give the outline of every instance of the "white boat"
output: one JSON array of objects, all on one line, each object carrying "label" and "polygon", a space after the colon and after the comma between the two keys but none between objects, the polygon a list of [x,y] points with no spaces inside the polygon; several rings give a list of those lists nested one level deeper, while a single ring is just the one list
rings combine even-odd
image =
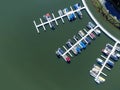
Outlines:
[{"label": "white boat", "polygon": [[98,29],[95,29],[94,31],[96,35],[100,35],[101,33],[102,32]]},{"label": "white boat", "polygon": [[105,82],[105,79],[103,77],[99,76],[97,77],[99,78],[95,78],[95,81],[99,84]]},{"label": "white boat", "polygon": [[99,66],[98,68],[98,66],[94,64],[93,68],[92,69],[91,71],[90,69],[90,75],[94,77],[96,77],[99,72],[100,68]]},{"label": "white boat", "polygon": [[75,55],[79,54],[78,53],[76,49],[78,47],[73,47],[72,50]]},{"label": "white boat", "polygon": [[116,49],[119,53],[120,51],[120,47],[118,46],[116,46]]},{"label": "white boat", "polygon": [[81,29],[78,33],[82,38],[85,34]]},{"label": "white boat", "polygon": [[63,10],[58,10],[58,12],[60,16],[64,15],[62,11]]}]

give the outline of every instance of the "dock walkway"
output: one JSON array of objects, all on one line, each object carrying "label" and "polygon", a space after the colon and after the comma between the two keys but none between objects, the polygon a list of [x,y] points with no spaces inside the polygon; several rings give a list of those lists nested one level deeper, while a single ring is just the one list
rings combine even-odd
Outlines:
[{"label": "dock walkway", "polygon": [[82,0],[83,6],[84,4],[85,9],[90,17],[96,24],[97,25],[98,25],[101,30],[110,38],[114,41],[115,41],[115,43],[112,50],[108,56],[107,57],[104,63],[100,69],[99,72],[95,78],[95,81],[97,81],[99,77],[107,63],[110,58],[110,57],[116,50],[117,45],[120,44],[120,40],[119,40],[106,30],[96,19],[91,12],[87,6],[86,1],[84,0]]},{"label": "dock walkway", "polygon": [[60,15],[58,17],[54,17],[56,16],[52,13],[53,19],[49,20],[50,21],[43,22],[41,18],[40,19],[41,24],[39,24],[37,25],[35,21],[35,19],[33,22],[36,28],[38,34],[39,32],[40,34],[39,27],[43,27],[44,30],[46,30],[45,25],[48,24],[49,24],[50,28],[51,26],[51,24],[49,23],[53,22],[57,23],[55,24],[58,25],[57,20],[61,19],[63,23],[64,23],[64,22],[63,18],[68,16],[70,14],[75,13],[84,9],[86,8],[84,7],[82,7],[76,10],[73,10],[71,6],[70,7],[71,11],[70,11],[67,13],[62,15],[58,14]]},{"label": "dock walkway", "polygon": [[86,35],[76,42],[72,47],[65,51],[65,52],[62,56],[66,55],[68,53],[77,45],[88,36],[91,34],[89,33],[91,33],[96,29],[99,27],[97,25],[95,28],[88,31]]},{"label": "dock walkway", "polygon": [[106,65],[108,61],[109,59],[110,61],[110,56],[114,53],[118,44],[118,43],[117,41],[114,45],[112,50],[111,51],[111,52],[107,57],[104,63],[99,71],[99,72],[95,78],[95,79],[99,79],[98,78]]}]

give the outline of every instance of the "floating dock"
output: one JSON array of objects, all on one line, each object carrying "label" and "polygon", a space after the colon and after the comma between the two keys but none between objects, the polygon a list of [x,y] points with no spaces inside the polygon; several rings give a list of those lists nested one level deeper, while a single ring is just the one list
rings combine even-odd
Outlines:
[{"label": "floating dock", "polygon": [[79,40],[70,48],[67,50],[66,51],[63,55],[63,56],[68,53],[77,45],[88,36],[89,36],[90,33],[94,31],[94,30],[98,28],[98,26],[97,26],[93,29],[89,30],[85,36],[84,36]]},{"label": "floating dock", "polygon": [[[80,46],[78,47],[82,49],[87,47],[86,46],[89,42],[85,40],[87,39],[85,38],[91,37],[89,36],[93,31],[94,33],[94,30],[98,29],[98,26],[95,26],[94,28],[87,31],[86,29],[86,34],[85,32],[83,36],[82,34],[82,38],[81,36],[79,40],[75,38],[77,37],[75,36],[74,34],[73,39],[75,42],[73,45],[69,45],[71,46],[67,49],[64,45],[63,48],[65,52],[62,54],[61,53],[61,57],[63,57],[63,60],[65,55],[68,55],[72,57],[74,56],[70,53],[73,52],[75,55],[78,54],[76,50],[75,52],[76,48],[76,46]],[[83,33],[84,30],[79,30]],[[82,45],[85,43],[86,45]],[[79,35],[79,32],[78,33]],[[84,42],[84,43],[83,44],[83,42]],[[66,61],[66,60],[65,59],[65,61]]]},{"label": "floating dock", "polygon": [[[116,42],[113,47],[111,44],[106,44],[106,48],[108,45],[112,47],[112,49],[110,53],[109,52],[108,56],[101,55],[101,59],[102,57],[105,61],[102,63],[100,64],[102,65],[99,71],[94,78],[94,80],[99,84],[103,82],[99,81],[99,79],[98,79],[102,73],[104,76],[108,76],[106,74],[102,72],[104,68],[109,69],[107,70],[112,70],[110,68],[106,66],[107,64],[110,60],[111,55],[113,55],[113,54],[117,49],[116,48],[119,42]],[[98,58],[97,60],[100,59],[98,60],[103,60]],[[112,62],[112,61],[111,60],[111,62]],[[91,71],[91,70],[90,69],[90,71]]]},{"label": "floating dock", "polygon": [[49,23],[54,22],[55,22],[57,26],[58,24],[57,20],[61,19],[64,24],[64,19],[63,18],[68,16],[70,14],[74,14],[76,18],[76,16],[75,13],[84,9],[86,8],[84,7],[82,7],[76,10],[72,10],[74,9],[70,6],[71,11],[70,11],[65,14],[63,14],[62,10],[59,10],[58,12],[59,16],[58,17],[54,17],[56,16],[52,13],[52,17],[54,18],[45,22],[44,23],[40,17],[40,21],[42,23],[37,25],[35,21],[35,19],[33,22],[36,28],[38,34],[39,32],[40,34],[39,27],[43,27],[44,30],[46,30],[45,25],[49,24],[49,25],[51,29],[51,24]]}]

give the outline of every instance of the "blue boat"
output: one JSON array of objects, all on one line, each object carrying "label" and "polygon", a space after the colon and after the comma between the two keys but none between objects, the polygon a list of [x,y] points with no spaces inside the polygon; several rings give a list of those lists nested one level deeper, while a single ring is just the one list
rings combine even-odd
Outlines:
[{"label": "blue boat", "polygon": [[58,51],[62,54],[64,54],[64,51],[60,48],[58,48]]},{"label": "blue boat", "polygon": [[86,47],[86,46],[81,40],[80,44],[79,44],[82,49],[85,49]]},{"label": "blue boat", "polygon": [[80,42],[79,44],[81,48],[82,50],[83,48],[83,47]]},{"label": "blue boat", "polygon": [[66,46],[69,48],[73,47],[72,46],[72,44],[69,40],[67,43],[66,41]]},{"label": "blue boat", "polygon": [[81,53],[81,49],[78,45],[76,48],[76,51],[79,53]]},{"label": "blue boat", "polygon": [[87,45],[82,41],[81,42],[85,49],[87,46]]},{"label": "blue boat", "polygon": [[85,39],[81,41],[83,42],[87,47],[88,43]]},{"label": "blue boat", "polygon": [[75,15],[73,13],[70,15],[71,21],[75,20]]},{"label": "blue boat", "polygon": [[[78,3],[73,6],[75,10],[78,10],[80,7],[81,9],[80,3]],[[80,11],[81,10],[77,11],[77,14],[79,18],[82,18],[82,12]]]},{"label": "blue boat", "polygon": [[80,3],[77,3],[73,6],[75,10],[79,9],[80,6],[81,8]]},{"label": "blue boat", "polygon": [[[70,21],[72,21],[76,18],[74,14],[72,13],[68,15],[69,22]],[[66,8],[63,10],[64,14],[66,14],[70,11],[68,10],[70,9]]]},{"label": "blue boat", "polygon": [[111,55],[110,58],[115,61],[118,61],[120,59],[116,56],[118,55]]},{"label": "blue boat", "polygon": [[91,43],[91,39],[88,37],[85,38],[85,39],[88,43],[89,45]]},{"label": "blue boat", "polygon": [[74,20],[74,17],[72,13],[69,17],[71,22],[72,21]]},{"label": "blue boat", "polygon": [[61,57],[63,53],[64,55],[64,51],[60,48],[58,48],[58,50],[56,52],[57,57],[60,58],[60,55]]},{"label": "blue boat", "polygon": [[[109,61],[108,59],[107,64],[110,68],[113,68],[114,64],[115,63],[110,60]],[[99,65],[103,65],[104,63],[104,61],[102,59],[98,58],[97,57],[97,62]]]},{"label": "blue boat", "polygon": [[107,63],[110,68],[113,68],[114,64],[115,63],[110,60],[109,59]]}]

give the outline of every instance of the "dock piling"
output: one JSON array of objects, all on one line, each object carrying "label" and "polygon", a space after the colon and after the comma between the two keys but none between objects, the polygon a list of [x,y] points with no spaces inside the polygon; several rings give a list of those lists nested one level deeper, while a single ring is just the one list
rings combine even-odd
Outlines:
[{"label": "dock piling", "polygon": [[34,24],[38,33],[39,33],[39,31],[38,26],[37,26],[35,21],[33,21]]},{"label": "dock piling", "polygon": [[46,29],[43,23],[41,18],[40,17],[40,22],[41,22],[44,30],[46,30]]},{"label": "dock piling", "polygon": [[52,14],[52,15],[55,21],[56,25],[58,25],[58,23],[53,13]]},{"label": "dock piling", "polygon": [[102,72],[100,73],[103,74],[105,76],[106,76],[108,75]]},{"label": "dock piling", "polygon": [[89,32],[84,28],[83,30],[87,33]]}]

